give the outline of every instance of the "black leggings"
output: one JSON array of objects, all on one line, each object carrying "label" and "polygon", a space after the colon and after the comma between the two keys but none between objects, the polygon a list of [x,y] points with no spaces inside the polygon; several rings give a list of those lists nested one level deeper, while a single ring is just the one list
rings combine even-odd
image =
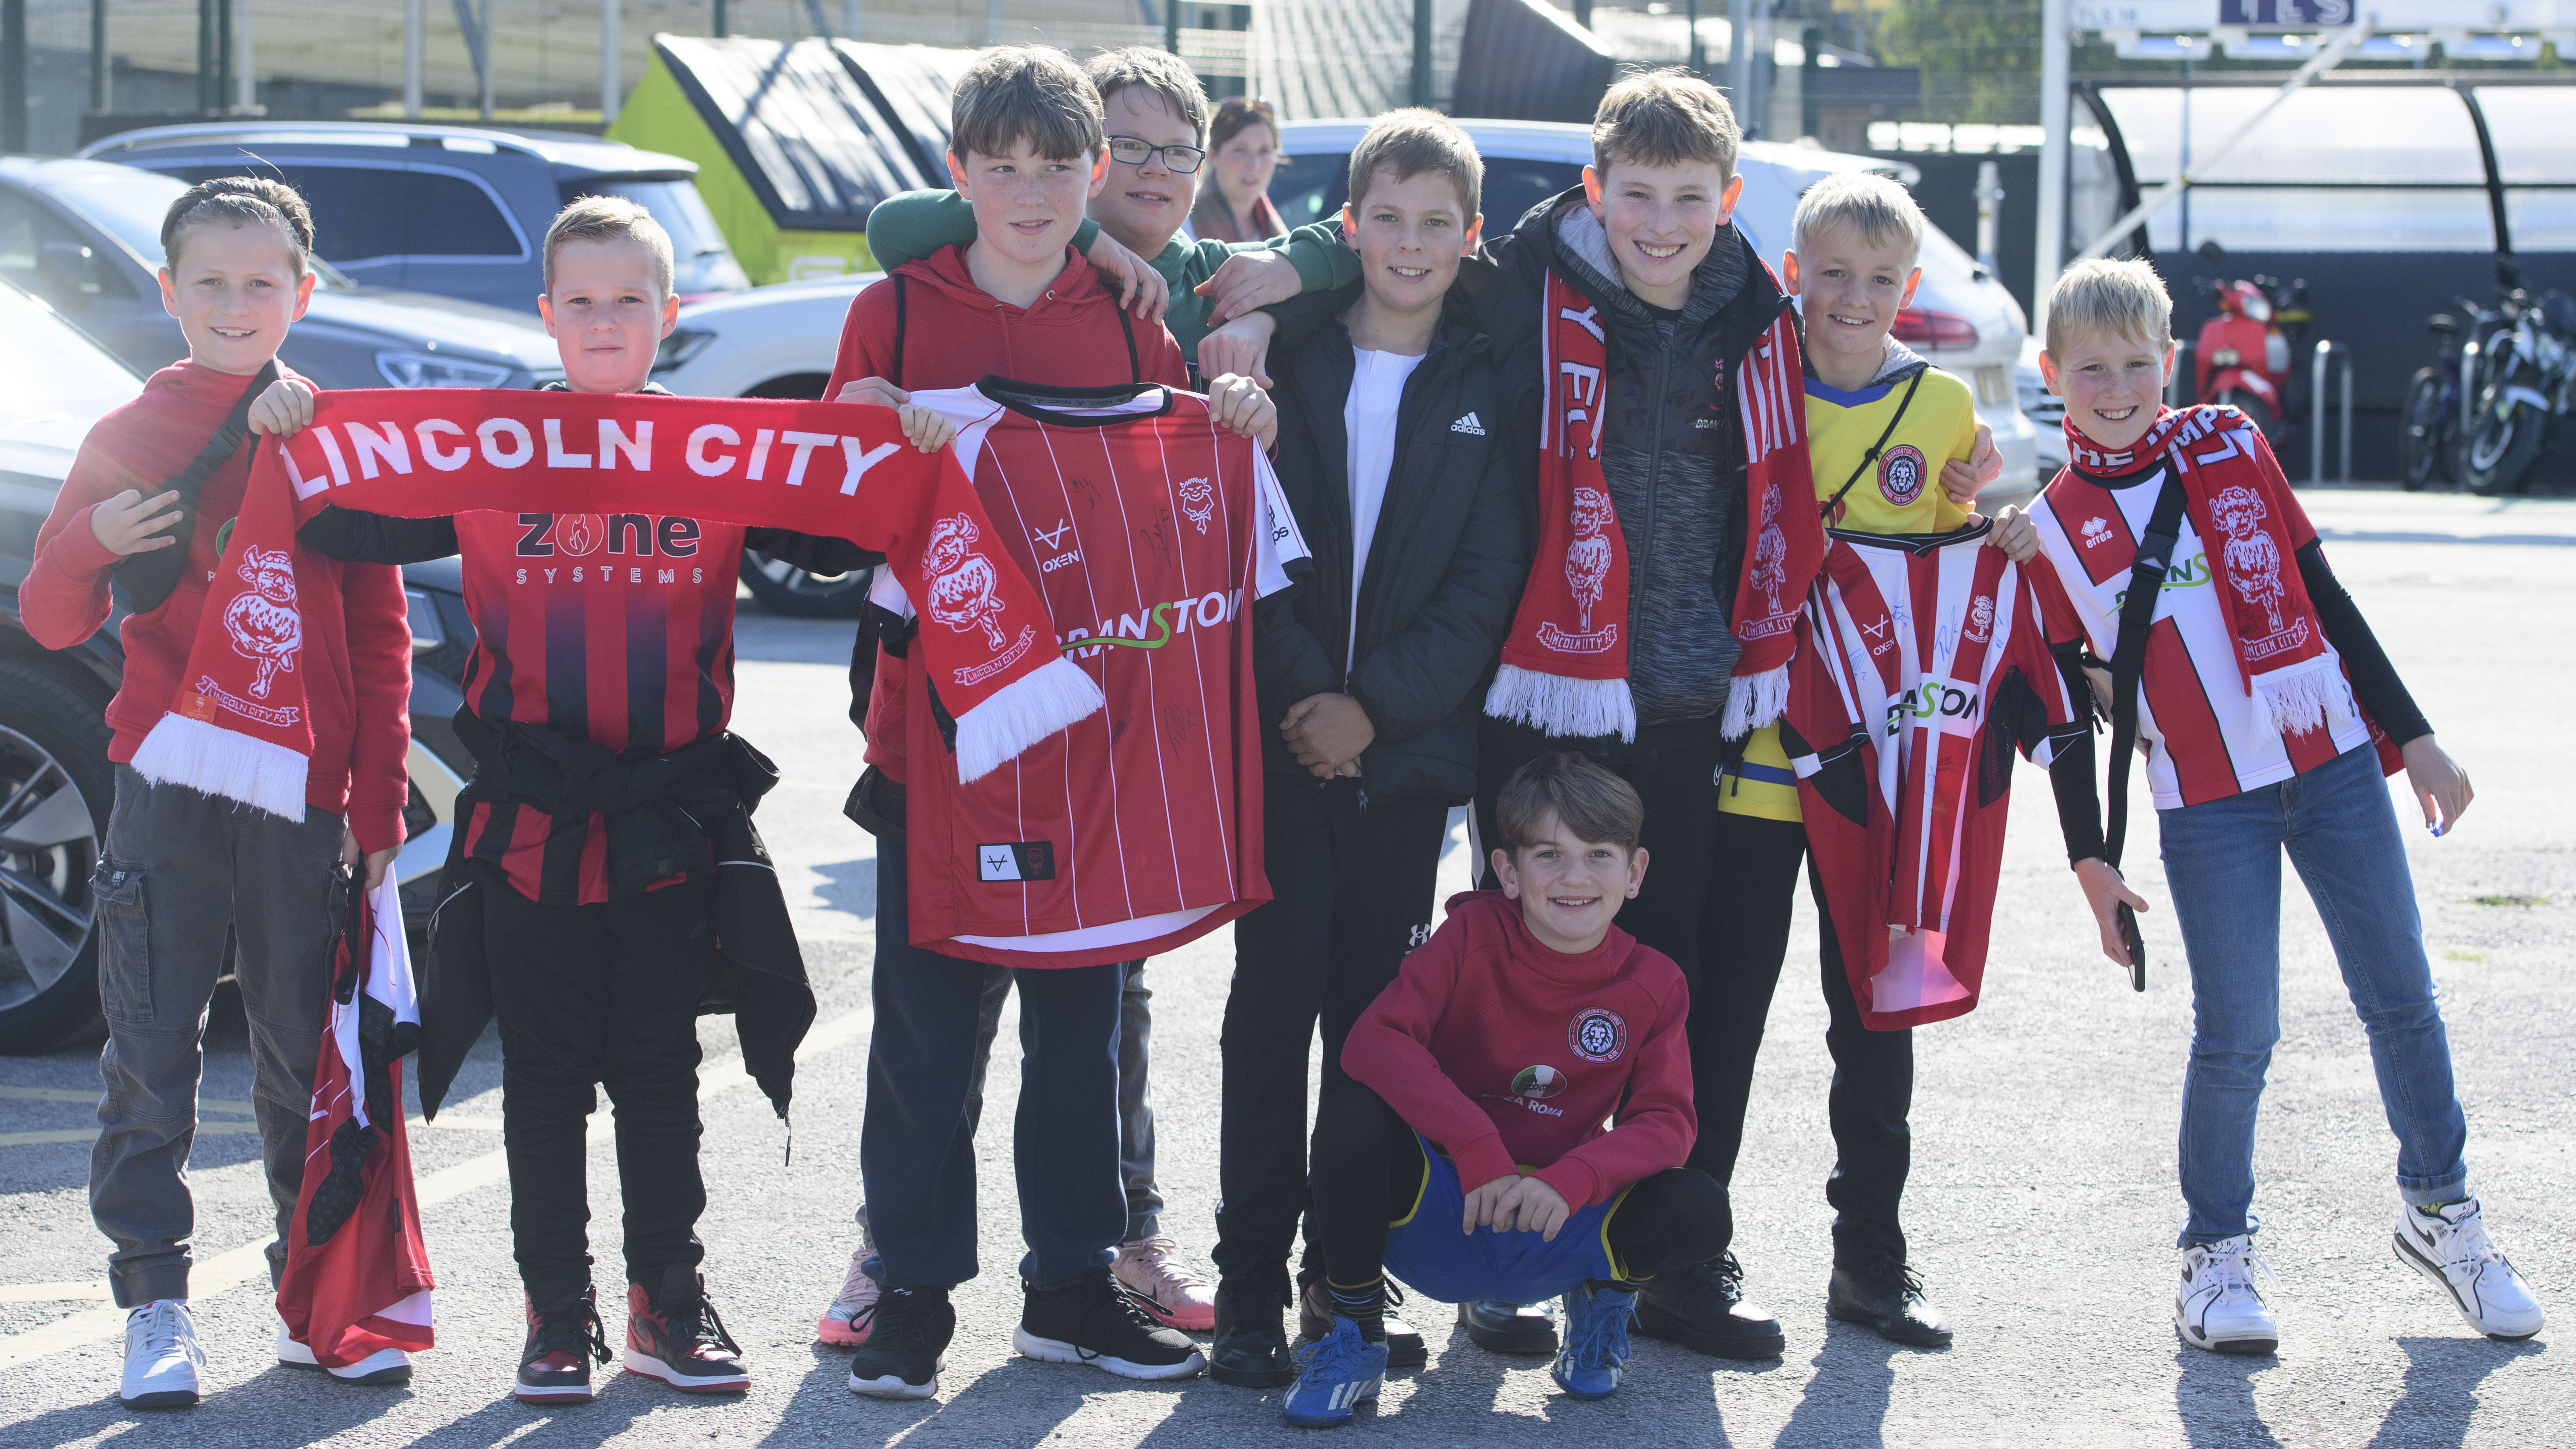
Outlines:
[{"label": "black leggings", "polygon": [[[1388,1233],[1398,1207],[1418,1199],[1427,1170],[1413,1131],[1393,1108],[1367,1086],[1346,1079],[1324,1087],[1310,1157],[1312,1212],[1329,1282],[1354,1288],[1381,1276]],[[1605,1225],[1610,1249],[1634,1280],[1647,1278],[1671,1266],[1702,1261],[1717,1254],[1725,1205],[1723,1190],[1706,1174],[1685,1168],[1662,1171],[1637,1183]]]}]

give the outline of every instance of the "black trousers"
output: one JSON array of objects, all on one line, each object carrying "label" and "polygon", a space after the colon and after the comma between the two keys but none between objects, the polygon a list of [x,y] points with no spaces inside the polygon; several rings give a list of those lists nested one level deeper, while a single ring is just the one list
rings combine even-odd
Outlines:
[{"label": "black trousers", "polygon": [[[1318,1112],[1312,1161],[1313,1211],[1329,1282],[1357,1288],[1382,1274],[1389,1227],[1396,1215],[1420,1197],[1427,1170],[1412,1128],[1374,1090],[1347,1079],[1324,1088]],[[1645,1279],[1670,1267],[1715,1257],[1723,1190],[1705,1175],[1686,1167],[1660,1172],[1637,1183],[1604,1224],[1610,1248],[1634,1279]]]},{"label": "black trousers", "polygon": [[1221,1156],[1216,1263],[1221,1272],[1282,1270],[1296,1239],[1298,1217],[1306,1202],[1305,1128],[1309,1051],[1321,1020],[1326,1088],[1346,1080],[1339,1055],[1357,1017],[1393,979],[1404,953],[1428,939],[1448,807],[1435,798],[1418,796],[1361,805],[1355,781],[1332,781],[1322,790],[1274,782],[1265,799],[1265,863],[1275,897],[1235,923],[1237,962],[1222,1027]]},{"label": "black trousers", "polygon": [[529,1296],[542,1304],[578,1293],[590,1283],[585,1125],[604,1086],[613,1104],[628,1281],[657,1288],[669,1267],[698,1265],[704,1250],[693,1229],[706,1204],[699,1164],[697,1007],[717,963],[713,878],[600,904],[545,907],[520,896],[497,867],[476,860],[470,867],[484,897],[486,944],[503,1053],[503,1121],[516,1261]]},{"label": "black trousers", "polygon": [[[1689,1163],[1726,1189],[1740,1150],[1755,1061],[1785,956],[1805,837],[1800,824],[1721,813],[1715,817],[1709,899],[1701,924],[1699,967],[1689,1024],[1698,1135]],[[1825,1188],[1836,1215],[1833,1233],[1836,1263],[1857,1267],[1883,1254],[1903,1260],[1906,1250],[1898,1206],[1910,1167],[1909,1109],[1915,1071],[1910,1030],[1874,1031],[1864,1027],[1812,865],[1809,885],[1818,904],[1821,986],[1830,1013],[1826,1042],[1834,1067],[1827,1108],[1838,1159]],[[1724,1209],[1718,1251],[1732,1244],[1731,1201]]]}]

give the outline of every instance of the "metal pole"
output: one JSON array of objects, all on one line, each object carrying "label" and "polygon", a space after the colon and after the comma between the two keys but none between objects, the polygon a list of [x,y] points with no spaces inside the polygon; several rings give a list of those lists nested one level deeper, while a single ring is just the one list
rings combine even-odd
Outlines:
[{"label": "metal pole", "polygon": [[619,0],[601,0],[601,61],[600,66],[601,108],[603,123],[612,123],[617,119],[621,92],[620,73]]},{"label": "metal pole", "polygon": [[2340,460],[2339,479],[2348,485],[2352,480],[2353,373],[2351,350],[2338,346],[2342,367],[2339,404]]},{"label": "metal pole", "polygon": [[217,27],[216,110],[221,111],[227,107],[233,87],[234,14],[235,0],[217,0]]},{"label": "metal pole", "polygon": [[21,153],[28,149],[28,40],[26,0],[0,0],[0,152]]},{"label": "metal pole", "polygon": [[104,113],[110,109],[111,92],[109,55],[107,48],[107,25],[106,0],[90,0],[89,110]]},{"label": "metal pole", "polygon": [[1692,75],[1704,77],[1706,68],[1703,43],[1700,31],[1700,0],[1687,0],[1686,11],[1686,21],[1688,28],[1686,59],[1687,68]]},{"label": "metal pole", "polygon": [[215,89],[213,73],[215,64],[215,0],[197,0],[197,109],[201,114],[213,111],[219,103],[219,96]]},{"label": "metal pole", "polygon": [[2326,438],[2325,425],[2326,403],[2326,382],[2330,355],[2335,344],[2328,340],[2319,340],[2313,347],[2311,377],[2312,407],[2311,441],[2312,445],[2311,485],[2321,484],[2324,478]]},{"label": "metal pole", "polygon": [[714,38],[727,38],[729,34],[729,24],[727,0],[713,0],[713,7],[711,33]]},{"label": "metal pole", "polygon": [[1753,0],[1729,0],[1730,34],[1727,93],[1740,127],[1750,129],[1749,101],[1752,67],[1752,50],[1750,38]]},{"label": "metal pole", "polygon": [[[983,45],[1000,45],[1004,31],[1003,0],[985,0],[984,8]],[[1167,19],[1167,36],[1172,40],[1171,53],[1178,55],[1177,34],[1177,17]],[[1167,0],[1167,7],[1176,8],[1171,0]]]},{"label": "metal pole", "polygon": [[1431,66],[1433,21],[1431,0],[1412,0],[1412,50],[1409,103],[1416,107],[1428,107],[1431,103]]},{"label": "metal pole", "polygon": [[1821,126],[1821,54],[1824,30],[1811,24],[1801,31],[1802,56],[1800,82],[1801,136],[1817,137]]},{"label": "metal pole", "polygon": [[1574,19],[1579,26],[1588,29],[1592,28],[1593,0],[1573,0]]},{"label": "metal pole", "polygon": [[2070,60],[2066,0],[2043,0],[2043,52],[2041,110],[2043,142],[2038,165],[2037,223],[2032,306],[2029,314],[2034,335],[2044,336],[2046,302],[2063,264],[2069,149],[2069,96]]},{"label": "metal pole", "polygon": [[403,108],[405,119],[418,120],[422,107],[422,88],[424,37],[423,33],[425,0],[404,0]]},{"label": "metal pole", "polygon": [[[480,77],[480,118],[487,123],[493,119],[497,104],[497,49],[493,23],[493,0],[480,0],[478,27],[482,43],[482,61]],[[720,11],[722,0],[718,0]]]},{"label": "metal pole", "polygon": [[864,0],[844,0],[841,7],[843,38],[856,41],[862,37],[864,18]]},{"label": "metal pole", "polygon": [[1991,275],[2000,275],[1998,261],[2000,201],[2006,196],[1999,181],[1999,165],[1994,159],[1980,162],[1976,189],[1977,209],[1976,255],[1978,262]]},{"label": "metal pole", "polygon": [[1176,56],[1180,55],[1181,0],[1163,0],[1163,21],[1164,47],[1168,53]]},{"label": "metal pole", "polygon": [[255,47],[252,0],[228,0],[234,19],[234,43],[232,51],[233,103],[236,114],[252,114],[258,110],[255,69]]}]

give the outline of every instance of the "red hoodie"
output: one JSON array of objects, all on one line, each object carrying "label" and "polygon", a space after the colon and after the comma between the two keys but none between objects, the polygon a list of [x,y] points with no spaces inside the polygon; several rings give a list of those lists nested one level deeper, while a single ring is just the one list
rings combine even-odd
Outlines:
[{"label": "red hoodie", "polygon": [[[1046,293],[1027,309],[1002,302],[974,283],[961,247],[951,246],[897,268],[892,276],[905,278],[901,350],[897,353],[897,301],[892,279],[862,289],[850,305],[825,398],[836,398],[845,384],[873,375],[907,390],[966,387],[992,375],[1049,386],[1101,388],[1134,380],[1187,388],[1187,363],[1167,329],[1157,323],[1121,322],[1117,299],[1080,255],[1068,247],[1066,267]],[[899,784],[906,778],[901,727],[904,660],[881,655],[869,704],[865,761]]]},{"label": "red hoodie", "polygon": [[1575,1209],[1601,1202],[1656,1172],[1683,1165],[1697,1133],[1685,1026],[1689,993],[1677,965],[1614,926],[1595,950],[1578,956],[1555,952],[1531,936],[1517,904],[1496,890],[1452,896],[1446,921],[1425,945],[1405,956],[1397,978],[1360,1017],[1346,1041],[1341,1065],[1450,1157],[1468,1190],[1528,1166]]},{"label": "red hoodie", "polygon": [[[403,843],[411,637],[400,574],[391,566],[337,563],[297,548],[294,557],[305,644],[298,666],[304,673],[315,743],[308,774],[307,804],[346,816],[360,845],[371,853]],[[48,649],[68,649],[92,637],[110,613],[113,554],[99,543],[89,524],[93,505],[130,488],[149,496],[189,464],[219,427],[251,379],[183,361],[154,373],[138,397],[102,417],[86,438],[38,536],[32,565],[16,599],[27,633]],[[196,527],[189,545],[189,563],[167,603],[149,613],[126,616],[119,629],[125,658],[121,688],[107,708],[111,760],[126,763],[176,695],[218,558],[216,524]],[[200,489],[200,517],[220,521],[238,513],[254,450],[246,445]]]}]

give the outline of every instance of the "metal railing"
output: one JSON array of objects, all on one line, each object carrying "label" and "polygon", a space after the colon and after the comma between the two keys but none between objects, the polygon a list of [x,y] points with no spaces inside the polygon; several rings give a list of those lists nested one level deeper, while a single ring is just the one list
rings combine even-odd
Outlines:
[{"label": "metal railing", "polygon": [[2314,344],[2311,373],[2311,485],[2324,482],[2325,452],[2326,386],[2330,359],[2342,362],[2339,399],[2339,483],[2352,482],[2353,372],[2351,347],[2332,340],[2321,340]]}]

